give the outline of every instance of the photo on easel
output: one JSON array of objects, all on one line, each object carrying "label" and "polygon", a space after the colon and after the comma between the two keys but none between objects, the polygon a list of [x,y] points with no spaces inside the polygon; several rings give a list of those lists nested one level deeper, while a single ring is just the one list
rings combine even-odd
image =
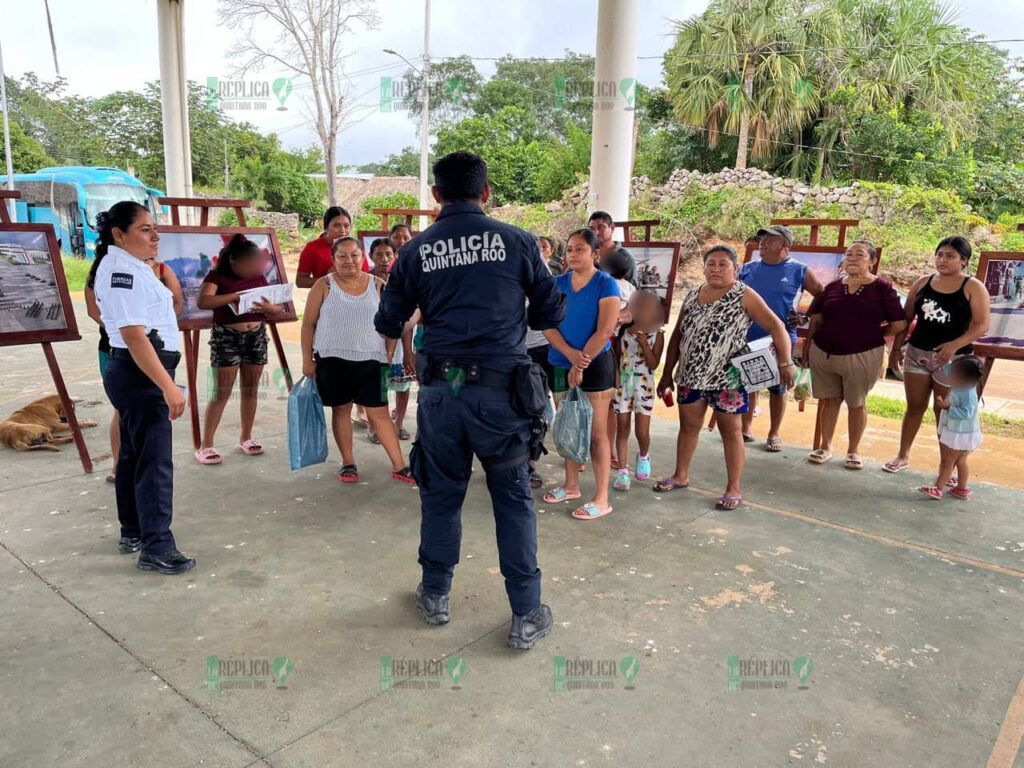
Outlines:
[{"label": "photo on easel", "polygon": [[681,247],[679,243],[663,242],[638,242],[624,242],[623,246],[634,259],[636,266],[636,281],[638,289],[654,292],[661,300],[667,317],[670,311]]},{"label": "photo on easel", "polygon": [[45,341],[78,340],[79,336],[56,240],[51,226],[46,224],[24,224],[0,223],[0,345],[35,343]]},{"label": "photo on easel", "polygon": [[1010,252],[983,252],[981,256],[976,277],[985,285],[990,297],[989,332],[975,343],[977,352],[987,357],[1024,359],[1024,253]]},{"label": "photo on easel", "polygon": [[[159,259],[168,267],[173,270],[181,285],[184,299],[184,307],[179,319],[179,327],[183,330],[208,329],[212,324],[212,311],[198,308],[197,300],[204,278],[217,263],[220,251],[236,233],[242,233],[259,247],[264,256],[264,273],[269,285],[288,283],[275,232],[272,228],[209,227],[171,226],[160,227]],[[285,322],[297,320],[294,304],[288,302],[285,313],[268,322]]]}]

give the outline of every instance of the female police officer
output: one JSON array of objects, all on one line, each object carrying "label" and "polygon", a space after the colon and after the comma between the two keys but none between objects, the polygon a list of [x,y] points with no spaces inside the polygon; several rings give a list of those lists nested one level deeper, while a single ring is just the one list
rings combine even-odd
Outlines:
[{"label": "female police officer", "polygon": [[174,371],[180,358],[178,328],[171,292],[161,283],[145,260],[156,256],[159,238],[152,218],[146,207],[130,201],[121,201],[96,217],[99,236],[95,257],[102,260],[96,271],[95,292],[102,322],[110,338],[110,359],[103,379],[108,398],[120,414],[121,445],[116,474],[116,498],[121,531],[119,549],[124,555],[141,550],[137,568],[167,574],[181,573],[194,567],[196,561],[178,552],[171,530],[173,482],[171,421],[182,415],[185,403],[183,393],[174,382]]}]

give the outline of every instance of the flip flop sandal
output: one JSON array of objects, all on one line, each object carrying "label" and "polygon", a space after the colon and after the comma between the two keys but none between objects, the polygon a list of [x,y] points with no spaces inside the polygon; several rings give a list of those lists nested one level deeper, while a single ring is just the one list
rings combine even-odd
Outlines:
[{"label": "flip flop sandal", "polygon": [[620,491],[626,491],[630,490],[631,484],[631,478],[628,471],[619,471],[613,484],[613,488]]},{"label": "flip flop sandal", "polygon": [[398,436],[401,441],[407,441],[411,439],[412,435],[406,429],[402,428],[398,430]]},{"label": "flip flop sandal", "polygon": [[742,436],[744,444],[745,443],[751,443],[755,442],[756,438],[754,436],[745,434]]},{"label": "flip flop sandal", "polygon": [[917,489],[924,494],[935,500],[941,500],[943,497],[943,491],[934,486],[922,486]]},{"label": "flip flop sandal", "polygon": [[949,490],[949,494],[958,500],[965,501],[971,497],[971,489],[955,487]]},{"label": "flip flop sandal", "polygon": [[368,433],[367,439],[372,443],[376,445],[380,445],[381,443],[379,436],[375,433]]},{"label": "flip flop sandal", "polygon": [[571,515],[574,519],[586,521],[596,519],[608,515],[614,510],[609,506],[607,510],[603,512],[592,502],[587,502],[572,512]]},{"label": "flip flop sandal", "polygon": [[416,481],[412,474],[411,470],[408,466],[398,470],[392,471],[391,475],[394,480],[405,483],[409,485],[416,485]]},{"label": "flip flop sandal", "polygon": [[221,455],[213,447],[196,450],[194,456],[197,462],[204,465],[213,465],[220,464],[223,460]]},{"label": "flip flop sandal", "polygon": [[734,511],[739,505],[742,500],[742,496],[735,496],[723,495],[716,503],[716,508],[727,511]]},{"label": "flip flop sandal", "polygon": [[343,465],[338,473],[338,480],[343,483],[348,484],[359,483],[359,477],[356,465]]},{"label": "flip flop sandal", "polygon": [[581,492],[569,493],[563,487],[559,487],[550,491],[542,497],[544,502],[549,503],[560,503],[581,498]]},{"label": "flip flop sandal", "polygon": [[783,443],[779,437],[773,437],[767,439],[765,448],[767,452],[777,453],[783,451]]},{"label": "flip flop sandal", "polygon": [[808,462],[819,465],[823,464],[831,460],[832,456],[832,452],[818,449],[811,452],[808,457]]},{"label": "flip flop sandal", "polygon": [[897,459],[895,459],[885,463],[882,467],[883,471],[894,474],[903,471],[909,467],[909,462]]},{"label": "flip flop sandal", "polygon": [[845,467],[850,470],[859,470],[863,469],[864,463],[862,458],[857,454],[851,453],[846,455],[845,463]]},{"label": "flip flop sandal", "polygon": [[263,446],[257,441],[253,439],[248,439],[239,445],[240,449],[247,455],[258,455],[264,452]]},{"label": "flip flop sandal", "polygon": [[106,477],[106,482],[112,484],[116,483],[116,478],[114,474],[112,473],[113,474],[108,474]]},{"label": "flip flop sandal", "polygon": [[653,490],[660,493],[665,493],[688,488],[688,483],[680,483],[672,478],[666,478],[659,481],[654,485]]}]

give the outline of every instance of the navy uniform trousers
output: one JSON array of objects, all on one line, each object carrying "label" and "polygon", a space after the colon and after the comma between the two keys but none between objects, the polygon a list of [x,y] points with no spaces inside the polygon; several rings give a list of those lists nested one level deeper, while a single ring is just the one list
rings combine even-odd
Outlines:
[{"label": "navy uniform trousers", "polygon": [[417,406],[417,439],[410,458],[411,468],[419,486],[422,511],[419,562],[423,570],[423,585],[426,592],[448,595],[460,554],[462,508],[470,477],[474,453],[483,464],[494,513],[500,566],[513,614],[525,616],[540,605],[541,572],[537,566],[536,522],[529,482],[528,458],[529,422],[511,408],[509,391],[472,384],[464,385],[457,394],[444,381],[420,387]]},{"label": "navy uniform trousers", "polygon": [[177,548],[171,530],[173,491],[172,433],[169,410],[159,387],[129,358],[110,357],[103,377],[105,390],[111,403],[119,413],[121,446],[115,475],[115,491],[122,537],[142,538],[142,552],[153,554],[164,554]]}]

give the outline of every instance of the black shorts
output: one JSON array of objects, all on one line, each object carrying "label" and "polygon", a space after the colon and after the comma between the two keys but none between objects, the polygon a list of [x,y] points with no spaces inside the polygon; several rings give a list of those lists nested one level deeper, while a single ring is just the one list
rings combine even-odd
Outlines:
[{"label": "black shorts", "polygon": [[553,367],[549,361],[549,346],[548,344],[527,349],[527,353],[533,362],[541,366],[544,370],[549,392],[551,391],[551,384],[554,376]]},{"label": "black shorts", "polygon": [[[615,355],[609,350],[605,350],[594,359],[584,371],[580,387],[585,392],[599,392],[616,388],[617,365]],[[552,392],[559,393],[567,391],[568,387],[567,383],[569,369],[553,366],[549,373],[549,387]]]},{"label": "black shorts", "polygon": [[354,402],[358,405],[369,408],[384,407],[388,405],[385,373],[388,369],[386,365],[377,361],[352,361],[334,357],[320,357],[316,355],[315,359],[316,363],[316,381],[321,400],[324,405],[334,407],[346,405]]},{"label": "black shorts", "polygon": [[236,367],[242,364],[249,365],[266,365],[268,360],[268,342],[265,323],[261,323],[257,327],[247,331],[240,331],[213,323],[210,340],[210,366],[216,368]]}]

